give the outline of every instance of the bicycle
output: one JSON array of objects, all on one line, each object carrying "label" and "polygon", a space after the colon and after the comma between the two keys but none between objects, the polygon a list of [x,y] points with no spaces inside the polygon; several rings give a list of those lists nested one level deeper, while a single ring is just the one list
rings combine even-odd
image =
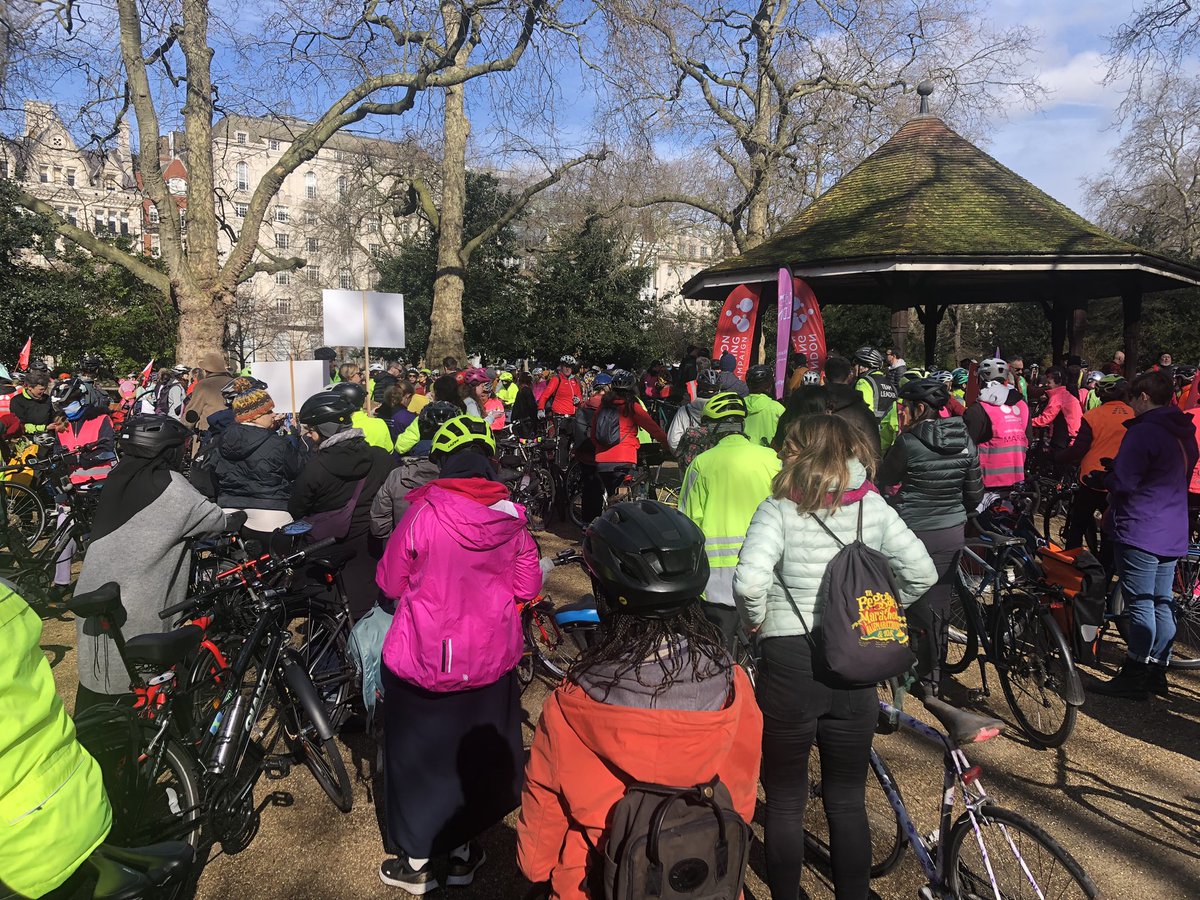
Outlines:
[{"label": "bicycle", "polygon": [[[872,842],[871,878],[883,877],[900,863],[906,847],[911,849],[927,881],[917,892],[925,900],[990,900],[1068,898],[1098,898],[1101,894],[1082,867],[1050,834],[1025,816],[997,805],[982,786],[980,766],[972,764],[946,733],[902,712],[902,694],[899,706],[880,699],[881,718],[926,738],[942,749],[944,774],[937,830],[923,836],[910,816],[897,781],[878,752],[872,747],[866,799]],[[823,816],[806,816],[805,848],[828,866],[830,861],[827,829],[822,829]],[[810,753],[809,810],[822,798],[818,753]],[[954,817],[960,801],[964,811]],[[951,723],[941,722],[948,732]]]},{"label": "bicycle", "polygon": [[513,501],[522,505],[525,509],[529,525],[535,530],[546,530],[555,515],[558,492],[558,480],[548,462],[543,437],[523,438],[514,437],[498,441],[503,480],[510,487]]},{"label": "bicycle", "polygon": [[[643,445],[639,449],[637,464],[619,467],[616,471],[623,471],[624,478],[611,492],[602,486],[602,510],[621,502],[651,499],[673,507],[678,507],[682,485],[682,474],[678,468],[668,470],[663,463],[666,455],[657,445]],[[590,522],[583,520],[583,472],[581,463],[573,462],[567,476],[568,506],[571,520],[578,528],[585,529]],[[676,478],[663,473],[670,471],[680,474]]]},{"label": "bicycle", "polygon": [[[576,601],[556,607],[550,598],[544,597],[519,603],[525,647],[522,659],[518,666],[518,679],[524,688],[528,687],[541,669],[557,679],[564,678],[581,653],[598,639],[601,622],[596,600],[590,593]],[[583,561],[582,555],[574,549],[565,549],[550,560],[555,567]]]},{"label": "bicycle", "polygon": [[1048,598],[1062,590],[1030,581],[1026,573],[1027,560],[1016,551],[1026,548],[1025,538],[981,530],[977,540],[986,543],[994,554],[990,563],[967,545],[956,568],[949,637],[941,668],[949,674],[959,674],[978,660],[982,687],[976,695],[990,696],[985,665],[990,662],[997,672],[1005,698],[1020,728],[1037,747],[1060,747],[1071,735],[1085,697],[1080,677],[1065,637],[1053,616]]}]

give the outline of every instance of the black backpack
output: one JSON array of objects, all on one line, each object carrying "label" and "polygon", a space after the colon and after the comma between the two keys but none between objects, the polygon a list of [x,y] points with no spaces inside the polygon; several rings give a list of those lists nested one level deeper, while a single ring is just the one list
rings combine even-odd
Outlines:
[{"label": "black backpack", "polygon": [[600,408],[592,419],[589,434],[593,444],[597,450],[607,450],[619,444],[622,440],[621,427],[621,413],[616,407],[602,404]]},{"label": "black backpack", "polygon": [[156,415],[170,415],[170,395],[174,382],[168,382],[158,388],[156,395],[154,407],[154,411]]},{"label": "black backpack", "polygon": [[[815,661],[822,663],[828,672],[846,684],[859,686],[872,685],[907,672],[915,662],[904,614],[897,599],[898,593],[887,557],[862,542],[863,504],[859,502],[856,540],[849,544],[842,543],[817,515],[811,517],[841,548],[828,564],[823,580],[826,591],[826,601],[813,645]],[[792,597],[780,572],[779,577],[787,598],[812,640],[813,633]]]},{"label": "black backpack", "polygon": [[740,900],[752,836],[750,827],[735,810],[727,787],[715,775],[709,782],[690,787],[675,787],[633,782],[613,808],[603,853],[592,846],[591,896],[608,900],[644,900],[649,897],[673,900]]}]

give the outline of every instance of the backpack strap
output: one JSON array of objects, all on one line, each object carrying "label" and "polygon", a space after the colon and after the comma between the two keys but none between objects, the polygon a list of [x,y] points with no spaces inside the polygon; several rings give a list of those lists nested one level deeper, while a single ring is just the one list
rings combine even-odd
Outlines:
[{"label": "backpack strap", "polygon": [[[809,513],[810,517],[833,539],[840,549],[844,549],[846,544],[840,540],[822,520],[820,517],[813,513]],[[858,536],[861,540],[861,528],[862,524],[861,515],[861,506],[858,527]]]}]

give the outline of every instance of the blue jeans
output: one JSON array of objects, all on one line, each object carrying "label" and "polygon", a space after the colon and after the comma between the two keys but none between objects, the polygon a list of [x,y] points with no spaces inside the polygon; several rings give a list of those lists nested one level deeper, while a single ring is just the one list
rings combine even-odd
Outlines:
[{"label": "blue jeans", "polygon": [[1124,543],[1117,543],[1115,556],[1118,576],[1129,620],[1127,653],[1129,657],[1140,662],[1167,664],[1171,644],[1176,632],[1173,593],[1173,586],[1176,558],[1161,557]]}]

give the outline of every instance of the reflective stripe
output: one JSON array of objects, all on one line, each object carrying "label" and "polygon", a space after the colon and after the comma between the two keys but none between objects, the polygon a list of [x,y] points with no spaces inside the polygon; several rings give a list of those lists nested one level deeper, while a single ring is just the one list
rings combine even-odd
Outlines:
[{"label": "reflective stripe", "polygon": [[718,545],[738,543],[743,543],[745,539],[745,535],[739,536],[706,538],[705,545]]},{"label": "reflective stripe", "polygon": [[706,549],[706,555],[709,559],[734,556],[739,556],[741,547],[714,549]]}]

